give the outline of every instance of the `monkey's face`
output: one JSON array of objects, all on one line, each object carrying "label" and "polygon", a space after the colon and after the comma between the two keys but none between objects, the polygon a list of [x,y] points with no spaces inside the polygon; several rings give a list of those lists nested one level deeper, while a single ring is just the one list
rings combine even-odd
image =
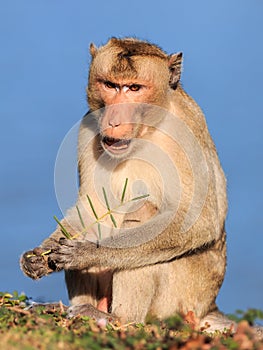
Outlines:
[{"label": "monkey's face", "polygon": [[137,41],[112,39],[104,46],[98,49],[91,45],[92,61],[89,74],[89,83],[87,91],[90,109],[94,112],[99,110],[98,126],[100,131],[102,148],[112,157],[120,157],[127,156],[136,146],[136,140],[142,137],[150,131],[160,120],[160,116],[149,113],[153,106],[158,106],[163,108],[167,108],[170,99],[170,95],[179,80],[179,70],[177,67],[181,61],[181,55],[172,56],[168,56],[157,47],[146,43],[141,43]]},{"label": "monkey's face", "polygon": [[167,72],[166,77],[166,85],[162,83],[157,83],[158,78],[155,74],[155,64],[151,66],[152,71],[148,68],[149,76],[147,80],[144,76],[136,75],[125,76],[125,74],[107,74],[96,76],[94,80],[90,83],[89,90],[93,98],[89,99],[91,108],[100,107],[99,117],[98,121],[101,138],[101,144],[105,151],[112,157],[126,157],[136,146],[136,140],[144,135],[154,126],[158,123],[160,118],[157,114],[154,119],[150,111],[155,105],[165,106],[167,99],[167,91],[169,88],[168,77],[168,68],[165,66]]}]

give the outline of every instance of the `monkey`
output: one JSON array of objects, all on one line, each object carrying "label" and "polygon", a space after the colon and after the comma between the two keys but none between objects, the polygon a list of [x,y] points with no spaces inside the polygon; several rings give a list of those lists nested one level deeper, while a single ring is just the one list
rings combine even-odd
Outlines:
[{"label": "monkey", "polygon": [[[72,235],[81,232],[75,240],[63,237],[60,226],[38,247],[23,254],[20,261],[23,272],[35,280],[56,271],[64,270],[70,303],[69,315],[82,314],[97,318],[105,317],[118,319],[121,323],[132,322],[144,322],[151,316],[162,320],[178,313],[185,315],[191,310],[200,322],[200,327],[206,325],[210,330],[230,328],[232,323],[220,313],[216,304],[216,298],[224,278],[226,267],[226,242],[225,221],[227,210],[226,180],[212,139],[208,130],[204,114],[199,106],[184,90],[181,83],[183,53],[166,54],[159,46],[134,38],[111,38],[106,44],[100,47],[90,44],[91,59],[87,91],[89,111],[83,119],[79,130],[78,151],[79,189],[77,204],[86,226],[90,227],[90,231],[84,234],[76,208],[70,208],[61,223]],[[102,233],[99,239],[94,226],[88,226],[95,219],[86,197],[90,196],[99,217],[103,217],[107,206],[103,200],[101,189],[104,185],[110,201],[116,207],[122,194],[124,179],[128,179],[126,204],[114,213],[117,229],[112,223],[109,214],[101,221]],[[48,256],[41,254],[50,249]],[[141,199],[132,202],[134,196]]]}]

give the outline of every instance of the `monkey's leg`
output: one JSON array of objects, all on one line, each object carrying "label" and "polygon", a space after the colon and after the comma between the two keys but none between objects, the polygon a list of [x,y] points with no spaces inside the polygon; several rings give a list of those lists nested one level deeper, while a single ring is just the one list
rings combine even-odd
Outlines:
[{"label": "monkey's leg", "polygon": [[144,322],[146,317],[150,311],[155,292],[155,285],[154,266],[146,266],[146,267],[130,270],[126,270],[117,272],[113,274],[112,297],[112,312],[120,319],[121,323],[138,322],[136,323]]},{"label": "monkey's leg", "polygon": [[[112,287],[112,312],[119,318],[122,323],[135,322],[144,322],[146,317],[149,312],[154,294],[155,288],[154,276],[152,271],[156,269],[152,266],[147,266],[131,270],[123,270],[114,273]],[[138,226],[141,223],[146,221],[155,215],[157,211],[156,207],[147,201],[139,210],[126,214],[123,221],[122,226],[124,228],[129,228]]]},{"label": "monkey's leg", "polygon": [[156,292],[151,311],[153,315],[160,319],[165,319],[172,316],[177,313],[185,315],[192,310],[197,319],[199,329],[211,333],[218,331],[223,332],[226,328],[234,332],[236,329],[236,323],[230,320],[218,310],[215,301],[217,295],[223,278],[223,267],[218,261],[218,265],[203,265],[206,260],[201,254],[191,257],[186,257],[168,263],[160,264],[159,269],[159,279],[158,288]]},{"label": "monkey's leg", "polygon": [[94,269],[89,271],[85,270],[71,270],[65,271],[66,283],[67,285],[69,298],[72,306],[68,309],[68,316],[71,317],[79,315],[84,315],[98,320],[102,318],[111,319],[113,318],[108,312],[111,305],[112,272],[108,270],[102,270]]},{"label": "monkey's leg", "polygon": [[155,315],[159,318],[164,319],[178,312],[186,315],[190,311],[194,312],[195,316],[200,320],[210,313],[217,311],[215,301],[223,280],[225,271],[225,241],[223,235],[221,239],[209,247],[204,247],[206,249],[193,252],[192,255],[187,255],[178,259],[165,263],[155,265],[159,266],[158,275],[158,287],[152,308]]}]

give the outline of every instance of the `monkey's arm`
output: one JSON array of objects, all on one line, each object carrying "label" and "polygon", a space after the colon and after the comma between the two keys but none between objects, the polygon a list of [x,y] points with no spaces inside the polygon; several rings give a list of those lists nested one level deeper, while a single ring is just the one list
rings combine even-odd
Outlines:
[{"label": "monkey's arm", "polygon": [[[82,269],[94,266],[106,266],[115,269],[129,269],[164,262],[180,256],[186,253],[210,244],[216,239],[216,235],[211,226],[205,227],[205,221],[200,227],[200,232],[197,231],[198,227],[194,226],[187,231],[179,233],[173,229],[173,221],[167,227],[167,223],[171,217],[171,213],[168,212],[163,214],[158,215],[144,225],[128,230],[125,234],[117,236],[111,239],[107,239],[98,244],[87,241],[82,241],[61,239],[59,244],[53,248],[49,258],[52,263],[59,269]],[[152,234],[157,229],[160,234]]]}]

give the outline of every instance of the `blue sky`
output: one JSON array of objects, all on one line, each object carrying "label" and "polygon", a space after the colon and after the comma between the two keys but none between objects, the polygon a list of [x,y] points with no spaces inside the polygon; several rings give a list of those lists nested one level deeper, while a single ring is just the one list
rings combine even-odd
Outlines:
[{"label": "blue sky", "polygon": [[263,255],[263,193],[262,176],[263,144],[262,92],[263,70],[262,60],[263,54],[262,36],[263,32],[263,3],[259,0],[184,1],[166,0],[159,2],[135,0],[131,2],[116,0],[108,2],[99,0],[92,2],[85,0],[72,1],[66,0],[1,0],[0,5],[0,40],[1,46],[0,65],[1,169],[0,174],[2,238],[2,247],[0,257],[0,290],[21,290],[35,299],[43,297],[46,301],[62,299],[67,304],[67,297],[62,274],[55,274],[36,282],[25,277],[19,269],[19,254],[39,244],[55,227],[53,215],[61,216],[54,190],[54,167],[57,151],[66,133],[80,119],[87,109],[85,94],[89,60],[88,48],[91,41],[98,45],[106,42],[110,36],[135,36],[156,43],[169,53],[184,51],[184,67],[182,82],[187,92],[196,99],[205,113],[210,131],[217,146],[218,152],[228,180],[229,212],[227,221],[228,245],[228,265],[226,278],[218,299],[219,307],[226,312],[252,307],[263,308],[263,284],[262,261]]}]

